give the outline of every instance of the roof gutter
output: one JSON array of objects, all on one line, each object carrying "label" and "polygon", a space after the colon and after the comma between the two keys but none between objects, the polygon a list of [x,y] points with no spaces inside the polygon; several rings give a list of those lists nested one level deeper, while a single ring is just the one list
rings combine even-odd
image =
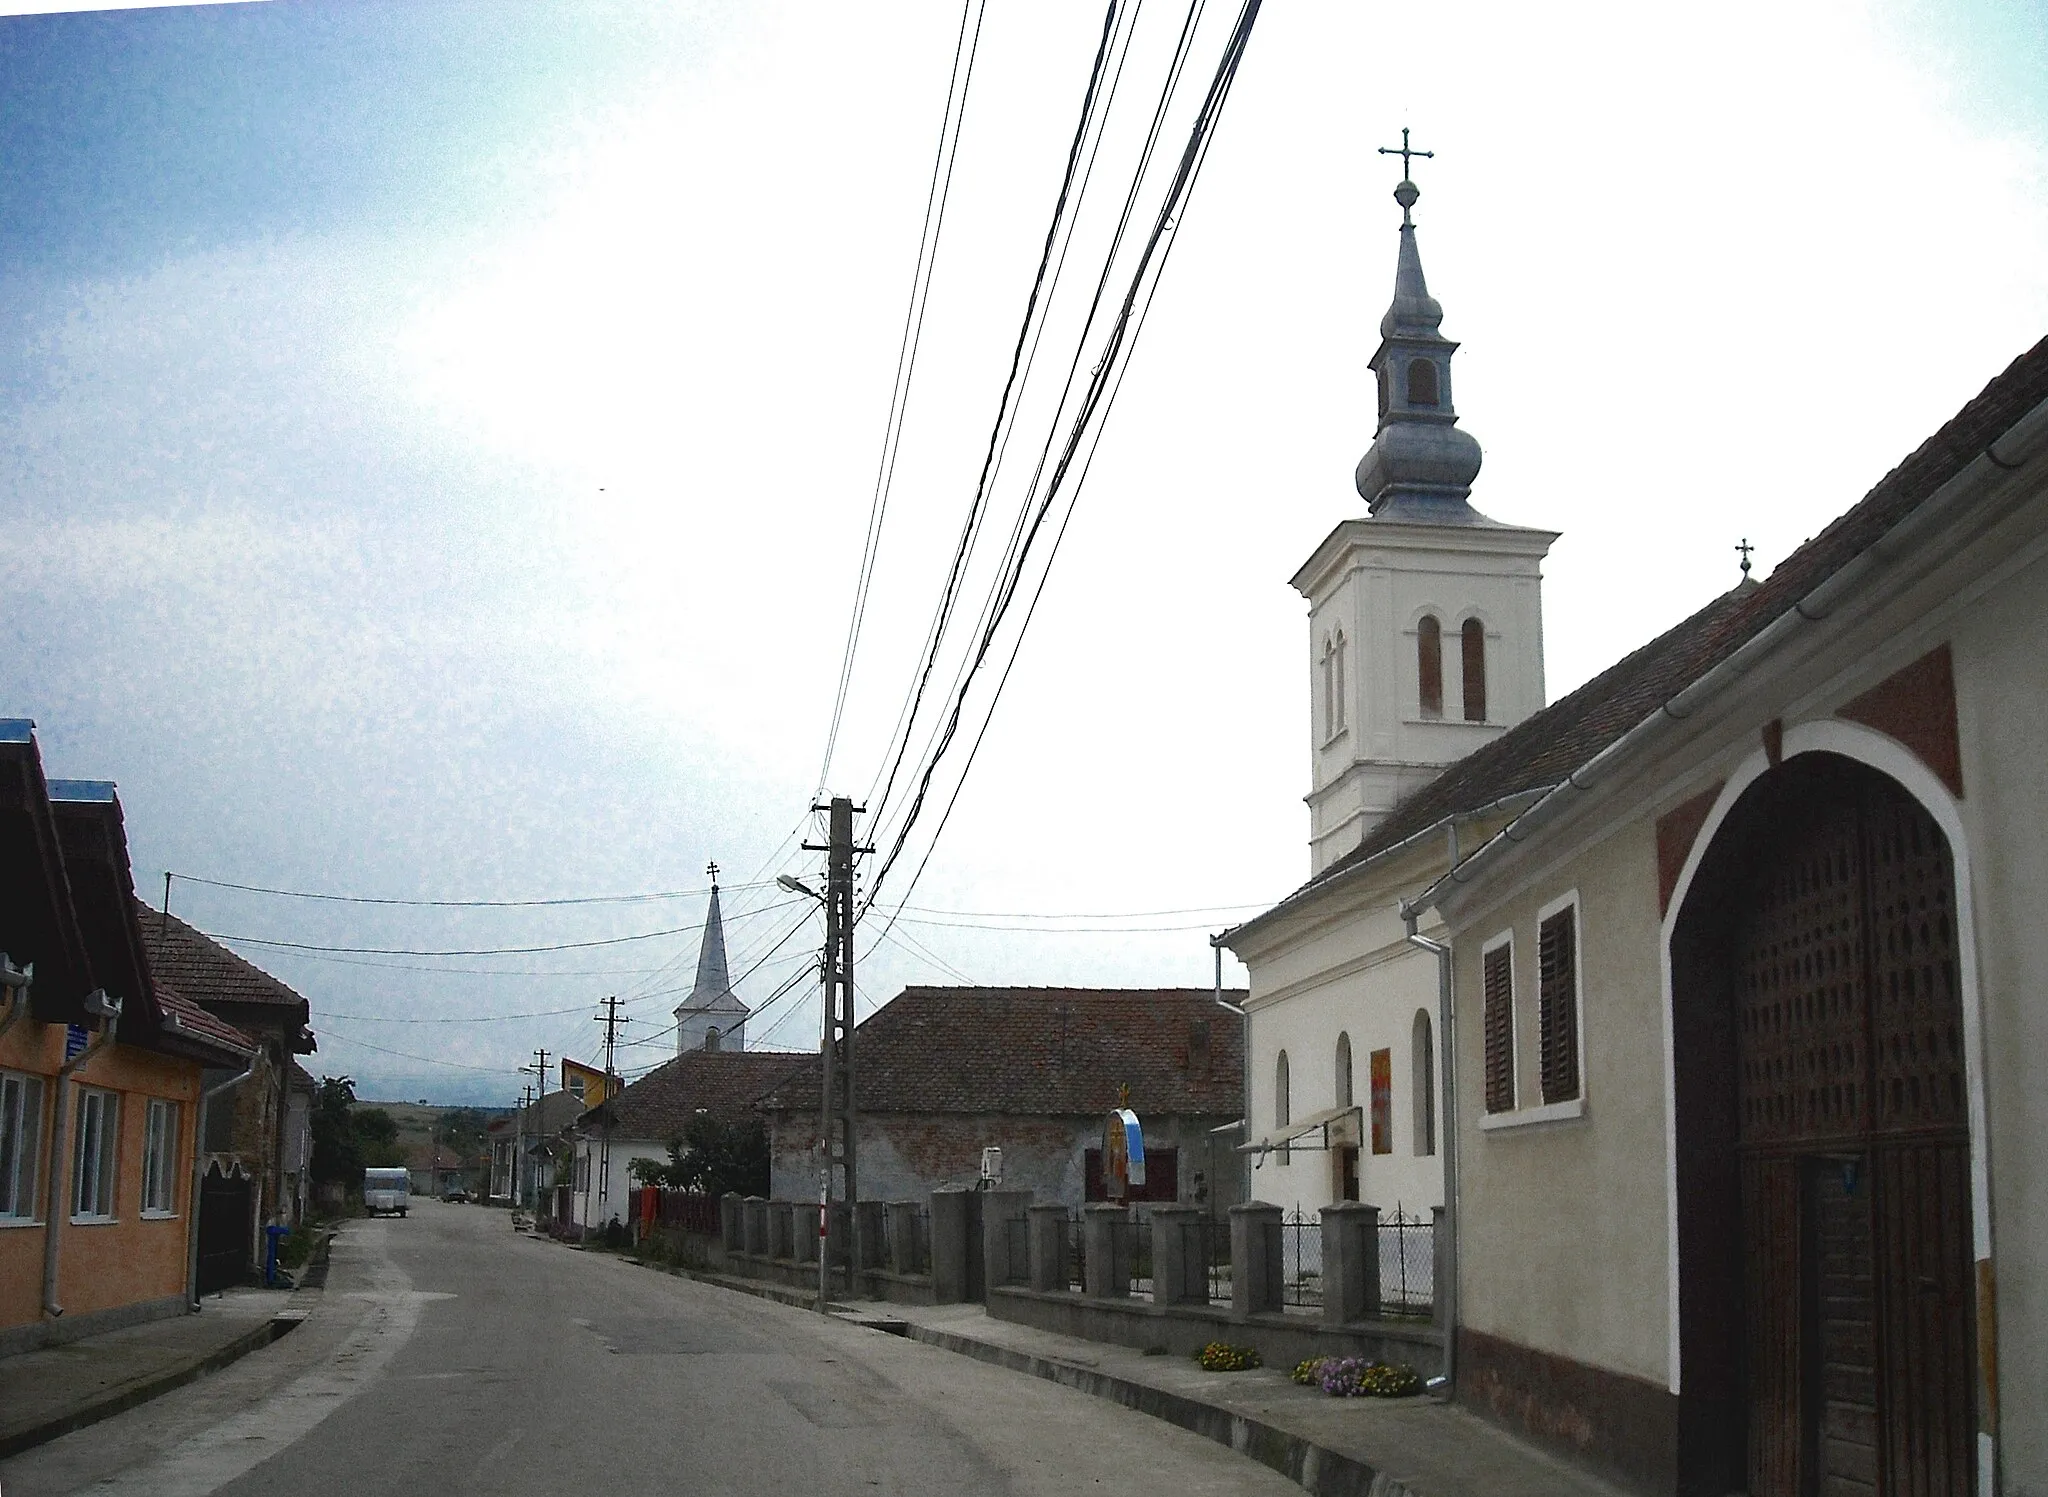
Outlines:
[{"label": "roof gutter", "polygon": [[[1582,795],[1602,785],[1613,769],[1644,745],[1686,721],[1750,673],[1808,625],[1828,622],[1844,597],[1895,564],[1920,534],[1940,523],[1991,475],[1977,463],[2006,473],[2028,465],[2048,444],[2048,402],[2042,402],[1985,447],[1981,453],[1871,545],[1854,557],[1735,650],[1566,777],[1465,860],[1436,881],[1413,902],[1418,910],[1435,903],[1447,887],[1466,883],[1511,846],[1527,840],[1566,814]],[[2005,456],[1996,450],[2002,444],[2018,449]]]},{"label": "roof gutter", "polygon": [[[1532,806],[1558,787],[1540,786],[1511,793],[1469,810],[1454,812],[1431,823],[1411,835],[1334,874],[1312,882],[1284,898],[1272,908],[1210,938],[1212,946],[1236,948],[1235,942],[1272,920],[1292,911],[1314,898],[1361,878],[1369,871],[1375,871],[1400,854],[1447,831],[1455,848],[1457,825],[1504,812],[1516,812]],[[1428,902],[1425,898],[1418,906],[1426,909]]]}]

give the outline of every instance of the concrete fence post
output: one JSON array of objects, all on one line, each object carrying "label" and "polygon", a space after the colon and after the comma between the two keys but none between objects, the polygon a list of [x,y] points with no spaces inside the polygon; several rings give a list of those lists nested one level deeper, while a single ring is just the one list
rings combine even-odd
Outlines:
[{"label": "concrete fence post", "polygon": [[887,1267],[884,1250],[885,1242],[884,1220],[887,1210],[887,1204],[878,1200],[862,1200],[856,1204],[860,1230],[858,1235],[863,1262],[856,1266],[863,1271]]},{"label": "concrete fence post", "polygon": [[777,1259],[788,1259],[795,1257],[795,1203],[775,1200],[771,1205],[771,1256]]},{"label": "concrete fence post", "polygon": [[1068,1286],[1067,1263],[1067,1206],[1058,1203],[1033,1204],[1027,1210],[1030,1288],[1043,1292],[1064,1292]]},{"label": "concrete fence post", "polygon": [[1094,1203],[1084,1207],[1083,1224],[1085,1259],[1085,1293],[1092,1298],[1125,1298],[1129,1294],[1131,1234],[1129,1209],[1120,1203]]},{"label": "concrete fence post", "polygon": [[943,1187],[933,1192],[930,1198],[930,1237],[932,1289],[935,1303],[961,1303],[982,1297],[979,1193],[963,1187]]},{"label": "concrete fence post", "polygon": [[749,1256],[766,1257],[769,1251],[769,1239],[768,1202],[765,1198],[750,1196],[744,1200],[745,1228],[745,1251]]},{"label": "concrete fence post", "polygon": [[1207,1303],[1206,1263],[1199,1261],[1199,1252],[1189,1253],[1191,1233],[1186,1229],[1201,1218],[1202,1208],[1192,1204],[1153,1205],[1150,1212],[1153,1301],[1162,1304]]},{"label": "concrete fence post", "polygon": [[[1029,1189],[999,1189],[981,1192],[984,1291],[1000,1286],[1027,1283],[1029,1276],[1029,1261],[1019,1253],[1013,1253],[1011,1220],[1025,1217],[1033,1194]],[[1021,1250],[1024,1243],[1013,1244]]]},{"label": "concrete fence post", "polygon": [[801,1264],[815,1264],[819,1252],[818,1207],[814,1201],[793,1202],[794,1259]]},{"label": "concrete fence post", "polygon": [[1378,1235],[1378,1207],[1370,1204],[1346,1201],[1321,1208],[1323,1322],[1332,1326],[1379,1316],[1380,1302]]},{"label": "concrete fence post", "polygon": [[1282,1289],[1284,1270],[1281,1236],[1282,1211],[1278,1205],[1253,1201],[1230,1207],[1232,1251],[1232,1310],[1237,1317],[1280,1311],[1283,1303]]},{"label": "concrete fence post", "polygon": [[888,1220],[888,1239],[890,1247],[890,1261],[888,1265],[893,1272],[906,1275],[929,1271],[928,1266],[921,1267],[917,1262],[915,1236],[918,1207],[915,1201],[889,1202],[886,1208]]},{"label": "concrete fence post", "polygon": [[720,1222],[722,1247],[729,1253],[737,1253],[743,1249],[743,1198],[736,1192],[726,1192],[720,1198]]}]

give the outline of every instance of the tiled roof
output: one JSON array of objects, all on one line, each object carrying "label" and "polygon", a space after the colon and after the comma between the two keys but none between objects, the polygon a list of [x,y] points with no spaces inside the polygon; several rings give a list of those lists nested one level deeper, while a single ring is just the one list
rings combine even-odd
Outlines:
[{"label": "tiled roof", "polygon": [[803,1055],[758,1051],[695,1051],[676,1057],[628,1086],[607,1106],[586,1115],[586,1128],[609,1115],[615,1136],[662,1141],[682,1137],[690,1117],[700,1108],[725,1121],[740,1121],[751,1115],[755,1101],[810,1059],[815,1077],[815,1061]]},{"label": "tiled roof", "polygon": [[253,1054],[257,1047],[256,1041],[235,1027],[216,1017],[165,984],[159,978],[155,987],[157,1000],[166,1018],[175,1018],[179,1026],[197,1036],[217,1043],[245,1055]]},{"label": "tiled roof", "polygon": [[581,1099],[573,1093],[564,1090],[549,1093],[539,1101],[522,1108],[519,1113],[519,1131],[529,1138],[545,1138],[558,1133],[576,1120],[584,1111]]},{"label": "tiled roof", "polygon": [[[958,1113],[1072,1117],[1100,1114],[1117,1105],[1120,1086],[1130,1086],[1130,1107],[1140,1113],[1236,1116],[1241,1112],[1242,1023],[1238,1016],[1215,1005],[1210,989],[1134,989],[909,987],[858,1027],[856,1038],[857,1104],[862,1111],[893,1113]],[[814,1056],[762,1101],[775,1110],[816,1110],[820,1088]],[[1194,1075],[1189,1066],[1190,1042],[1195,1020],[1206,1021],[1210,1052],[1207,1066]],[[1224,995],[1240,1004],[1246,995],[1240,991]]]},{"label": "tiled roof", "polygon": [[297,1010],[301,1024],[308,1018],[306,1000],[293,989],[177,918],[138,903],[137,912],[153,976],[169,982],[194,1002],[287,1006]]},{"label": "tiled roof", "polygon": [[1734,588],[1578,689],[1458,762],[1403,802],[1356,848],[1304,887],[1312,887],[1458,812],[1475,810],[1518,792],[1556,785],[1794,607],[1797,602],[1853,561],[1970,463],[2048,395],[2048,337],[2013,362],[1963,409],[1876,485],[1865,498],[1781,563],[1767,580]]}]

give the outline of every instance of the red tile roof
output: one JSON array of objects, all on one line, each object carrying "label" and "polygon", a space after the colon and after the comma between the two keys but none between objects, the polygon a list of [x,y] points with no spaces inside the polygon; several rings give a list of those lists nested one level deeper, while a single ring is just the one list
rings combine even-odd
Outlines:
[{"label": "red tile roof", "polygon": [[1356,849],[1327,868],[1298,894],[1459,812],[1475,810],[1518,792],[1555,785],[1656,711],[1660,706],[1750,640],[1865,551],[1975,459],[2048,395],[2048,337],[2021,356],[1849,510],[1780,564],[1767,580],[1734,588],[1578,689],[1460,761],[1401,803]]},{"label": "red tile roof", "polygon": [[606,1106],[585,1114],[581,1127],[591,1130],[609,1116],[614,1136],[661,1141],[682,1137],[689,1120],[700,1108],[725,1122],[740,1122],[753,1115],[754,1102],[807,1061],[815,1059],[797,1054],[757,1051],[696,1051],[676,1057],[628,1086]]},{"label": "red tile roof", "polygon": [[177,1027],[245,1055],[253,1054],[257,1047],[256,1041],[238,1029],[213,1015],[158,979],[155,986],[157,1000],[167,1020],[175,1020]]},{"label": "red tile roof", "polygon": [[[218,943],[175,916],[169,916],[138,903],[137,912],[153,977],[168,982],[190,999],[201,1004],[257,1005],[294,1010],[301,1025],[309,1019],[308,1002],[289,986]],[[280,1013],[279,1019],[288,1022],[288,1015]]]},{"label": "red tile roof", "polygon": [[[889,1113],[954,1113],[1073,1117],[1098,1115],[1117,1105],[1121,1085],[1130,1086],[1129,1106],[1140,1113],[1240,1116],[1242,1108],[1242,1023],[1238,1016],[1216,1006],[1210,989],[1138,989],[909,987],[858,1027],[856,1035],[857,1104],[862,1111]],[[771,1110],[816,1112],[820,1088],[817,1058],[813,1056],[762,1101]],[[1197,1021],[1207,1023],[1208,1065],[1190,1070],[1190,1042]],[[1224,995],[1239,1004],[1246,995],[1238,990]]]}]

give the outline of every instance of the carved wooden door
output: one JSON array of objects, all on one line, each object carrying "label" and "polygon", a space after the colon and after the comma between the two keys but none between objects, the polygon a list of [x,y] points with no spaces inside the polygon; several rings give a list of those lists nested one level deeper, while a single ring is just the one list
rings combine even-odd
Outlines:
[{"label": "carved wooden door", "polygon": [[1736,951],[1737,1081],[1748,1386],[1749,1488],[1754,1497],[1964,1497],[1973,1490],[1975,1375],[1967,1121],[1951,861],[1939,827],[1901,791],[1861,789],[1792,817],[1758,871],[1753,903]]}]

